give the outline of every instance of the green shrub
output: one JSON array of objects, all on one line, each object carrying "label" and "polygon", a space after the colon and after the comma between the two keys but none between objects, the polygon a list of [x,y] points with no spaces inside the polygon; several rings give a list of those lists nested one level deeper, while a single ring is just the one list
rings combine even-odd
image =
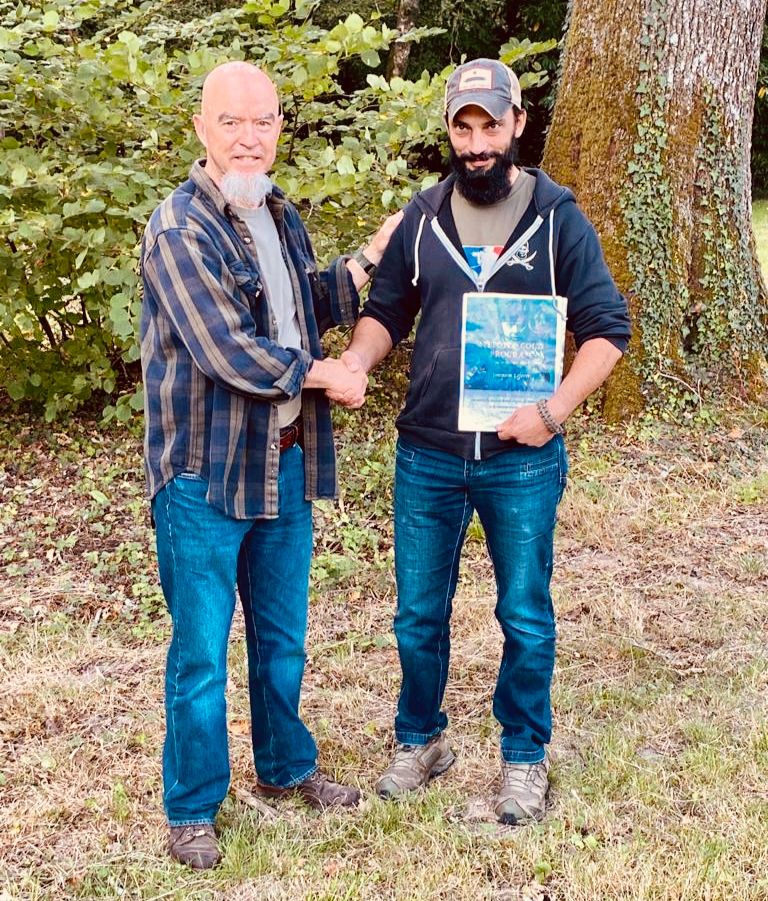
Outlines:
[{"label": "green shrub", "polygon": [[[180,17],[178,4],[119,0],[50,0],[45,4],[0,2],[0,349],[0,384],[14,401],[40,405],[49,420],[94,398],[108,398],[107,418],[127,419],[142,403],[134,388],[138,379],[136,329],[140,306],[138,247],[145,222],[156,205],[184,178],[200,150],[190,124],[204,76],[216,63],[245,58],[266,68],[278,84],[287,116],[275,178],[304,209],[321,259],[356,246],[385,214],[437,177],[417,168],[418,154],[442,141],[443,72],[413,82],[370,74],[365,88],[345,94],[337,80],[341,61],[355,59],[373,71],[396,34],[375,17],[368,24],[355,12],[329,30],[312,24],[312,4],[299,0],[250,0],[237,7],[221,3],[202,5],[203,18],[192,18],[189,3]],[[422,28],[409,35],[414,41],[435,31]]]}]

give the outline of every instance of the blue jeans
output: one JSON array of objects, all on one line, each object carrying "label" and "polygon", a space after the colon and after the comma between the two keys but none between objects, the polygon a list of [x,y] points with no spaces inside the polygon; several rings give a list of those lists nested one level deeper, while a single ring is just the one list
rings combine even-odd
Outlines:
[{"label": "blue jeans", "polygon": [[309,571],[312,547],[311,503],[305,500],[303,450],[298,445],[281,454],[278,486],[280,516],[275,519],[237,520],[227,516],[206,502],[207,482],[191,473],[175,477],[152,500],[161,583],[174,626],[166,667],[166,736],[163,754],[164,805],[170,825],[212,822],[228,789],[230,776],[225,701],[227,648],[237,585],[245,617],[253,752],[256,770],[262,782],[287,787],[307,778],[316,768],[316,744],[298,714],[301,684],[304,670]]},{"label": "blue jeans", "polygon": [[557,507],[566,484],[567,458],[562,437],[556,436],[541,448],[518,446],[485,460],[473,461],[448,453],[398,442],[395,485],[395,560],[398,600],[394,626],[403,675],[395,726],[398,742],[422,745],[446,728],[448,719],[441,707],[448,673],[450,649],[450,620],[462,545],[474,509],[478,512],[494,567],[497,589],[496,617],[504,635],[503,653],[494,696],[493,711],[502,728],[501,751],[504,761],[534,763],[544,758],[544,746],[551,738],[550,687],[555,655],[555,620],[549,588],[553,559],[553,540]]}]

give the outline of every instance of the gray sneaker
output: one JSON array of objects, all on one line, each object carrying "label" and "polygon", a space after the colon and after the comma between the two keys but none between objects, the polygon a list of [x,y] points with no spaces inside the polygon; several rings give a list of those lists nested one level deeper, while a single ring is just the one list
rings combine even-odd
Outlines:
[{"label": "gray sneaker", "polygon": [[445,733],[440,733],[424,745],[397,744],[393,760],[376,783],[376,791],[381,798],[392,798],[425,785],[433,778],[445,772],[455,761],[455,756],[449,746]]},{"label": "gray sneaker", "polygon": [[544,817],[546,798],[549,788],[548,773],[550,766],[550,760],[548,754],[543,761],[535,764],[522,764],[502,762],[502,776],[500,788],[495,800],[494,810],[500,822],[510,825],[538,822]]}]

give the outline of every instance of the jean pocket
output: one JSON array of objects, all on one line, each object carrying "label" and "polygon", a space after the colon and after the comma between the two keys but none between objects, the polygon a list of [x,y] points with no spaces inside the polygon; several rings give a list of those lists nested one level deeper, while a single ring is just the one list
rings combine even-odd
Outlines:
[{"label": "jean pocket", "polygon": [[396,455],[399,460],[407,462],[413,462],[416,453],[416,449],[410,445],[402,441],[402,439],[398,439],[396,447]]},{"label": "jean pocket", "polygon": [[177,475],[176,478],[188,481],[201,482],[207,481],[200,475],[196,473],[192,472],[182,472]]}]

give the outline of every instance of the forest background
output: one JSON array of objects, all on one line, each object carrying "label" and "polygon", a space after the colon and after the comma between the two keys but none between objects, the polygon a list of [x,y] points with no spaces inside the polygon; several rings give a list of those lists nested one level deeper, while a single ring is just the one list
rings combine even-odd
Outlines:
[{"label": "forest background", "polygon": [[[560,622],[559,665],[554,688],[556,765],[549,818],[534,830],[499,828],[488,807],[498,766],[490,702],[500,642],[493,616],[493,583],[479,522],[471,525],[455,610],[451,680],[446,702],[460,764],[437,786],[400,806],[368,800],[353,817],[315,817],[294,804],[268,808],[252,792],[241,622],[236,619],[229,692],[233,787],[220,819],[224,867],[203,876],[182,871],[164,857],[159,778],[162,666],[169,629],[157,581],[141,471],[141,399],[135,337],[138,312],[137,244],[146,218],[200,154],[189,123],[205,73],[220,59],[246,57],[265,62],[280,86],[288,117],[275,177],[302,209],[321,260],[358,246],[380,218],[445,171],[441,95],[448,64],[476,55],[500,56],[520,74],[529,115],[521,161],[539,164],[556,100],[566,2],[400,3],[172,2],[52,2],[0,4],[0,381],[3,391],[0,534],[0,705],[0,898],[474,898],[537,899],[768,897],[766,666],[768,563],[764,285],[756,286],[755,318],[729,317],[728,293],[703,314],[670,360],[637,347],[638,405],[594,399],[568,425],[572,474],[559,525],[554,593]],[[408,343],[373,376],[369,401],[361,414],[336,411],[343,491],[339,506],[318,504],[305,707],[327,769],[369,790],[389,754],[398,668],[390,627],[393,604],[390,509],[394,418],[404,392]],[[757,249],[768,259],[768,45],[764,38],[755,95],[751,164]],[[392,50],[398,16],[416,16],[406,61]],[[647,17],[662,16],[664,4],[652,0]],[[329,339],[331,353],[344,345],[342,335]]]}]

